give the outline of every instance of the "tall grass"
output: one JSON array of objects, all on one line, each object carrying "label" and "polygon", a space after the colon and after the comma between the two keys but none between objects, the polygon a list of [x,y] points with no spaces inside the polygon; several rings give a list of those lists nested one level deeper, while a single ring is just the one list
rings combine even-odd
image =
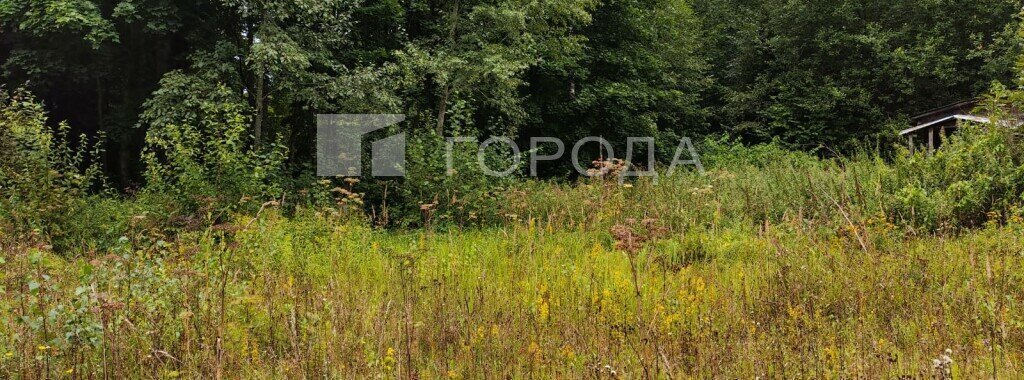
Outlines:
[{"label": "tall grass", "polygon": [[[487,227],[383,231],[350,214],[301,207],[286,216],[269,202],[255,215],[239,214],[208,228],[170,236],[146,214],[130,219],[125,235],[111,249],[55,254],[46,243],[3,237],[0,309],[0,372],[14,378],[339,378],[362,377],[407,378],[586,378],[639,377],[834,378],[1019,377],[1024,375],[1024,276],[1021,272],[1024,224],[1013,202],[989,202],[982,208],[956,208],[948,187],[965,179],[944,169],[923,185],[912,166],[952,158],[916,156],[889,164],[870,157],[827,161],[766,146],[751,149],[718,147],[708,158],[709,174],[688,173],[628,183],[590,181],[574,184],[523,182],[501,194],[503,224]],[[909,188],[937,197],[939,203],[906,196]],[[973,173],[989,173],[985,167],[970,166]]]}]

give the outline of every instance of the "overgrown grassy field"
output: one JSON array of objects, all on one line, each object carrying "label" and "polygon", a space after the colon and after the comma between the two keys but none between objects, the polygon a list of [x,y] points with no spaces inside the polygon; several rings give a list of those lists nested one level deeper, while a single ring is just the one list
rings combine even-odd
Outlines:
[{"label": "overgrown grassy field", "polygon": [[[256,213],[237,213],[226,222],[169,235],[145,212],[130,219],[126,234],[112,247],[99,248],[87,241],[59,253],[44,240],[4,238],[0,306],[0,372],[11,378],[689,378],[1016,378],[1024,376],[1024,258],[1023,225],[1016,199],[996,202],[991,180],[980,195],[955,191],[978,188],[973,177],[1002,178],[998,158],[981,166],[956,166],[978,151],[997,158],[982,139],[956,144],[933,157],[913,156],[894,163],[867,157],[825,161],[772,148],[724,150],[709,158],[707,175],[688,173],[624,184],[594,180],[571,184],[523,182],[498,194],[501,222],[463,228],[438,222],[420,230],[377,229],[345,205],[333,210],[269,202]],[[977,197],[985,207],[961,204]]]},{"label": "overgrown grassy field", "polygon": [[104,379],[1024,379],[1024,85],[1024,0],[0,0],[0,380]]}]

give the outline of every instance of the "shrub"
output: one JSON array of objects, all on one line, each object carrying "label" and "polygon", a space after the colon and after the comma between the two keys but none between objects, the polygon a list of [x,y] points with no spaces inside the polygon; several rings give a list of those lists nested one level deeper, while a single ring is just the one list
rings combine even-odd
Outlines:
[{"label": "shrub", "polygon": [[[369,183],[367,188],[372,206],[371,214],[377,216],[377,223],[400,227],[412,227],[426,224],[439,225],[482,225],[500,221],[499,193],[503,192],[519,177],[515,174],[522,168],[517,166],[515,173],[504,177],[487,175],[478,164],[478,145],[471,143],[454,143],[451,156],[452,170],[448,169],[445,139],[433,133],[411,135],[408,141],[406,177],[395,180],[377,180]],[[503,172],[516,161],[506,147],[497,142],[483,152],[484,161],[493,171]]]},{"label": "shrub", "polygon": [[[965,125],[932,155],[922,152],[900,156],[893,164],[893,175],[887,179],[887,185],[893,189],[896,217],[926,228],[952,227],[961,228],[978,226],[997,216],[1008,216],[1013,206],[1021,203],[1024,190],[1024,150],[1016,129],[1006,127],[1011,122],[997,114],[993,124],[977,125]],[[1002,108],[1007,98],[996,96],[988,100],[990,112]]]},{"label": "shrub", "polygon": [[281,196],[282,168],[286,156],[284,147],[275,143],[265,147],[255,147],[249,131],[248,106],[227,87],[174,72],[167,75],[161,82],[161,86],[145,104],[145,109],[141,116],[141,123],[148,125],[143,159],[146,165],[146,191],[169,194],[188,210],[196,210],[202,207],[225,210],[252,204],[249,200],[260,201]]},{"label": "shrub", "polygon": [[70,222],[71,217],[91,203],[85,200],[91,186],[102,186],[99,165],[95,159],[101,155],[101,146],[90,143],[83,136],[79,142],[80,148],[73,148],[69,136],[69,126],[61,122],[53,132],[47,125],[47,117],[41,104],[37,102],[31,94],[21,90],[11,92],[0,90],[0,195],[0,229],[23,241],[50,242],[55,245],[74,230],[85,228]]}]

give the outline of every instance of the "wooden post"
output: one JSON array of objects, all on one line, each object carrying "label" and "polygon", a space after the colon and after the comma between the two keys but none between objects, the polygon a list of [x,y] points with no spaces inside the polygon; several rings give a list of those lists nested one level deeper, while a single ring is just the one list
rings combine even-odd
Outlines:
[{"label": "wooden post", "polygon": [[908,135],[907,133],[908,143],[908,149],[911,154],[913,154],[915,150],[914,144],[913,141],[913,135],[914,134],[910,133]]},{"label": "wooden post", "polygon": [[928,152],[929,154],[933,154],[935,149],[935,140],[934,142],[935,135],[935,129],[933,128],[929,128],[928,137]]}]

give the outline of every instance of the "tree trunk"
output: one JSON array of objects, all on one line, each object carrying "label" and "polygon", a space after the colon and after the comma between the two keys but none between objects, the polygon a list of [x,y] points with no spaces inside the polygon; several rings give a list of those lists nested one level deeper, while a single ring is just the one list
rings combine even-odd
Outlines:
[{"label": "tree trunk", "polygon": [[[444,129],[445,115],[447,107],[447,103],[452,90],[451,78],[449,82],[444,84],[438,109],[437,124],[436,132],[439,136],[443,136]],[[456,39],[460,7],[460,1],[456,0],[453,5],[452,18],[448,38],[448,42],[450,45],[454,45]]]},{"label": "tree trunk", "polygon": [[254,125],[255,145],[260,146],[262,138],[263,120],[264,87],[265,75],[262,64],[257,73],[255,93],[255,106]]},{"label": "tree trunk", "polygon": [[447,106],[447,102],[451,91],[451,84],[445,84],[443,88],[442,95],[440,101],[437,118],[437,124],[436,131],[439,136],[443,136],[445,119],[446,110]]}]

